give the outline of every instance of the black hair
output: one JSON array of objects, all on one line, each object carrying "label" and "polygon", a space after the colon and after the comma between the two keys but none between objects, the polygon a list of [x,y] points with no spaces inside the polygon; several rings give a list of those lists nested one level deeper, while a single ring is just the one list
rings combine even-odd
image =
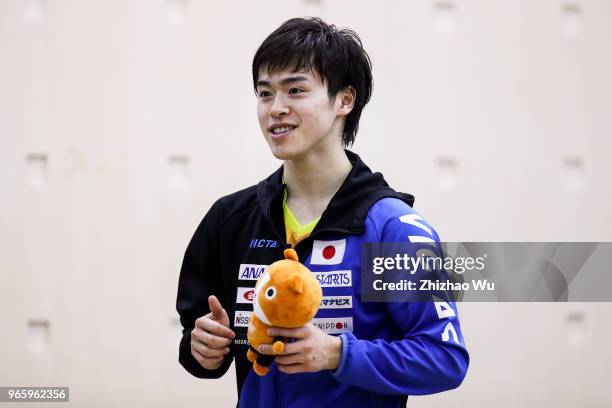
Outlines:
[{"label": "black hair", "polygon": [[291,67],[295,72],[304,70],[317,73],[327,88],[331,103],[338,93],[351,85],[355,90],[356,94],[353,110],[347,115],[341,141],[347,147],[353,144],[357,133],[362,110],[369,100],[372,92],[372,68],[370,59],[363,47],[359,36],[351,29],[339,29],[315,17],[308,18],[294,18],[286,21],[266,38],[258,49],[253,59],[252,70],[254,88],[256,89],[260,70],[265,68],[268,74],[281,71]]}]

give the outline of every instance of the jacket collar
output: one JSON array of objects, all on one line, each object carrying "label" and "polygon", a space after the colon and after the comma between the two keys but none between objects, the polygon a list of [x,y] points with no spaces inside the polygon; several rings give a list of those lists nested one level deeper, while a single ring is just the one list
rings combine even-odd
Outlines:
[{"label": "jacket collar", "polygon": [[[345,233],[359,233],[364,231],[365,218],[371,206],[377,201],[385,197],[394,197],[402,200],[412,207],[415,198],[410,194],[397,192],[390,187],[379,172],[373,173],[358,155],[348,150],[344,150],[353,167],[323,213],[311,236],[320,231],[331,231]],[[257,187],[257,199],[259,207],[268,221],[272,225],[280,237],[284,237],[284,224],[282,208],[282,194],[285,186],[282,181],[283,170],[282,166],[267,178],[259,183]]]}]

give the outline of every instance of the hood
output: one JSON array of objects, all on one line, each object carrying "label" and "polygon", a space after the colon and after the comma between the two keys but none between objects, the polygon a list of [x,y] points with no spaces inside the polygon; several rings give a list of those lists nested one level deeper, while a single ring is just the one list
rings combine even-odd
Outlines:
[{"label": "hood", "polygon": [[[385,197],[394,197],[402,200],[412,207],[415,199],[411,194],[397,192],[390,187],[379,172],[373,173],[358,155],[348,150],[344,150],[353,167],[339,189],[332,198],[311,235],[323,231],[330,231],[355,234],[363,232],[365,227],[365,218],[371,206],[379,200]],[[284,223],[282,209],[282,199],[284,186],[282,179],[284,166],[281,166],[278,170],[257,185],[257,198],[259,206],[263,214],[274,227],[280,237],[284,237]]]}]

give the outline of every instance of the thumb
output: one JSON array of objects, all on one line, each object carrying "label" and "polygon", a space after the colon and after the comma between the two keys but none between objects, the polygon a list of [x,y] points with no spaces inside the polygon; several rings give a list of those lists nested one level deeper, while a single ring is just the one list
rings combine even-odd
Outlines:
[{"label": "thumb", "polygon": [[216,321],[222,320],[225,316],[224,310],[223,310],[222,306],[216,296],[212,295],[208,298],[209,307],[212,314],[212,319]]}]

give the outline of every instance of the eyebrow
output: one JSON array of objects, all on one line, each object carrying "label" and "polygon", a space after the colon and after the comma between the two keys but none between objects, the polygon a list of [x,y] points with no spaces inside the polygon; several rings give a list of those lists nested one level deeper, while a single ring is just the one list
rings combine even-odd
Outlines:
[{"label": "eyebrow", "polygon": [[[307,81],[309,78],[305,76],[291,76],[283,79],[279,83],[283,86],[285,86],[296,82]],[[257,81],[257,86],[265,86],[270,87],[271,83],[270,81],[260,80]]]}]

